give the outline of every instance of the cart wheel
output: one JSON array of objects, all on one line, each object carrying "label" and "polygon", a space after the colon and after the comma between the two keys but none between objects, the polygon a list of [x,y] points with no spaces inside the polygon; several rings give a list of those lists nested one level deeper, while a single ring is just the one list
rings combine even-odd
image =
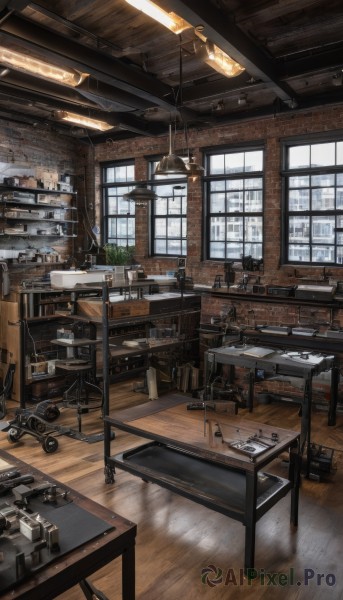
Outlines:
[{"label": "cart wheel", "polygon": [[53,453],[57,450],[58,446],[58,440],[55,438],[51,436],[49,436],[45,438],[42,445],[43,448],[46,453]]},{"label": "cart wheel", "polygon": [[33,431],[37,432],[38,433],[44,433],[46,430],[46,424],[39,420],[32,417],[28,423],[28,425],[30,425]]},{"label": "cart wheel", "polygon": [[60,415],[60,411],[58,407],[56,406],[47,406],[45,412],[43,416],[42,414],[42,418],[49,422],[51,422],[57,419]]},{"label": "cart wheel", "polygon": [[21,436],[22,435],[20,431],[14,428],[10,428],[7,434],[7,438],[9,442],[14,443],[19,440],[19,439]]}]

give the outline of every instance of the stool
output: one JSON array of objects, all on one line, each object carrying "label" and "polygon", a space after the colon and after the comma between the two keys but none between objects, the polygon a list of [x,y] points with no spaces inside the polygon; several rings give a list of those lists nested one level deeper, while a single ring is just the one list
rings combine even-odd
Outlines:
[{"label": "stool", "polygon": [[88,380],[88,376],[93,369],[92,363],[75,365],[69,364],[59,365],[59,369],[69,372],[76,372],[76,379],[71,385],[63,394],[63,403],[69,408],[73,408],[77,410],[78,426],[79,433],[81,433],[82,423],[82,414],[97,409],[102,408],[103,404],[103,393],[101,388]]}]

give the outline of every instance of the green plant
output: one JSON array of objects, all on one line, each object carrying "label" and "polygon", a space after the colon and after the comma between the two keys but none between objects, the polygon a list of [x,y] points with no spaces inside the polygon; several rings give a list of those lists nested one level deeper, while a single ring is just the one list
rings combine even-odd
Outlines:
[{"label": "green plant", "polygon": [[108,265],[127,265],[132,264],[135,250],[135,246],[118,246],[114,244],[105,244],[104,248],[106,263]]}]

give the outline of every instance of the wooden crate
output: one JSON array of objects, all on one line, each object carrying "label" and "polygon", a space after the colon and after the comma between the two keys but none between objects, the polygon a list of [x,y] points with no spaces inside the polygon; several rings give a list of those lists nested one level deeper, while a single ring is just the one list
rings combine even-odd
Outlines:
[{"label": "wooden crate", "polygon": [[149,314],[149,302],[143,299],[137,300],[129,300],[121,302],[113,303],[110,305],[109,316],[110,319],[139,316],[144,316]]},{"label": "wooden crate", "polygon": [[[110,303],[109,310],[109,318],[111,319],[128,317],[133,316],[144,316],[149,314],[149,302],[143,299],[137,300],[124,300],[120,302]],[[102,299],[82,299],[84,298],[78,300],[78,314],[90,317],[102,317]]]}]

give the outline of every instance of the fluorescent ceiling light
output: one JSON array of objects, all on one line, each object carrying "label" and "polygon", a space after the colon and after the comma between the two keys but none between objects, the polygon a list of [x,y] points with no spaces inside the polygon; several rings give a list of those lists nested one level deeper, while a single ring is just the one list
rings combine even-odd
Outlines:
[{"label": "fluorescent ceiling light", "polygon": [[90,128],[102,131],[106,131],[112,129],[115,125],[108,124],[107,122],[99,120],[89,117],[80,115],[67,111],[55,111],[54,116],[56,119],[61,120],[82,126],[88,128]]},{"label": "fluorescent ceiling light", "polygon": [[40,78],[51,79],[59,83],[75,87],[79,85],[88,75],[81,73],[74,69],[56,66],[44,61],[0,46],[0,63],[5,66],[21,71],[32,74]]},{"label": "fluorescent ceiling light", "polygon": [[228,77],[234,77],[238,75],[245,70],[242,66],[228,55],[212,42],[207,41],[203,47],[205,51],[203,58],[206,63],[214,69],[220,73]]},{"label": "fluorescent ceiling light", "polygon": [[174,13],[165,11],[155,4],[149,0],[127,0],[125,1],[135,8],[141,11],[158,22],[166,27],[174,33],[179,34],[183,32],[183,31],[192,27],[189,23]]}]

